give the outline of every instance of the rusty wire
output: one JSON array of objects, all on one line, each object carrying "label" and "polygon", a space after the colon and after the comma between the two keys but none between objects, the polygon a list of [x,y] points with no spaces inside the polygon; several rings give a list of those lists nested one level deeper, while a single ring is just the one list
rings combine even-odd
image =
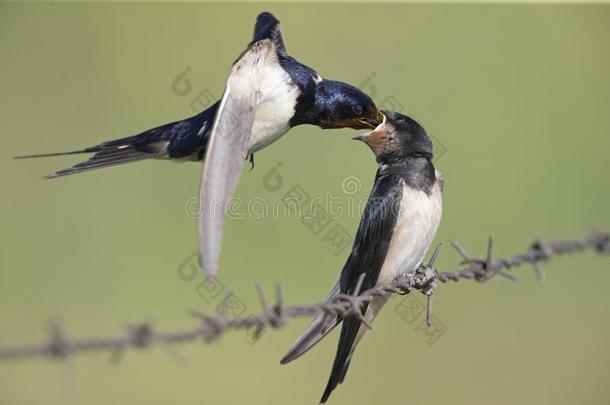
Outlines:
[{"label": "rusty wire", "polygon": [[[394,293],[405,294],[417,291],[427,294],[429,303],[437,284],[469,279],[482,283],[497,275],[515,281],[515,276],[509,272],[512,268],[528,264],[532,265],[538,278],[542,277],[541,265],[555,256],[587,251],[603,254],[610,253],[610,233],[595,230],[581,239],[545,241],[537,240],[524,252],[505,258],[493,259],[494,240],[490,237],[485,258],[472,257],[457,242],[451,241],[452,245],[463,258],[459,269],[452,271],[439,271],[433,266],[440,252],[441,244],[436,248],[429,262],[420,266],[416,272],[399,277],[390,284],[377,286],[360,293],[363,277],[353,295],[341,294],[331,302],[302,305],[285,306],[280,285],[275,284],[275,303],[269,307],[262,287],[257,286],[262,309],[260,313],[228,320],[221,316],[210,316],[194,311],[190,311],[197,321],[196,326],[176,331],[158,331],[150,321],[129,327],[122,333],[114,336],[86,338],[70,338],[56,320],[50,324],[47,340],[40,343],[0,347],[0,361],[36,358],[64,359],[78,353],[108,351],[115,357],[127,349],[142,349],[161,344],[169,349],[176,345],[201,340],[209,342],[217,339],[230,330],[248,330],[256,340],[267,327],[276,329],[284,326],[290,318],[311,317],[322,313],[328,316],[356,316],[363,320],[362,305],[375,297]],[[430,317],[428,305],[428,322]]]}]

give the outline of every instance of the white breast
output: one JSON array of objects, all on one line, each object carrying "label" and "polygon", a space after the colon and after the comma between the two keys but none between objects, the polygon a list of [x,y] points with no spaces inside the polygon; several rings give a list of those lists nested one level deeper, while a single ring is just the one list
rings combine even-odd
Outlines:
[{"label": "white breast", "polygon": [[289,122],[295,112],[296,100],[300,93],[298,86],[294,84],[288,73],[284,71],[277,61],[276,63],[271,63],[262,68],[258,78],[257,88],[262,89],[264,93],[259,95],[261,101],[256,112],[250,139],[248,144],[249,152],[255,152],[262,149],[277,140],[290,129]]},{"label": "white breast", "polygon": [[[442,207],[441,186],[437,180],[429,196],[423,191],[416,190],[405,184],[403,186],[403,193],[397,222],[387,254],[379,276],[378,283],[389,283],[399,275],[415,271],[422,262],[433,241],[442,217]],[[436,173],[438,178],[440,173]]]}]

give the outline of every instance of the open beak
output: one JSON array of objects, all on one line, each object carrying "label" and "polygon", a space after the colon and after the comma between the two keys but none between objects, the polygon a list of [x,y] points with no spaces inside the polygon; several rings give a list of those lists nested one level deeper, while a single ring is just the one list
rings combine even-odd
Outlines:
[{"label": "open beak", "polygon": [[365,128],[369,128],[373,129],[375,127],[372,123],[367,120],[363,119],[359,119],[358,122],[362,124]]},{"label": "open beak", "polygon": [[372,149],[376,156],[381,149],[383,140],[388,129],[384,127],[386,121],[386,117],[380,112],[378,114],[379,123],[374,127],[374,130],[362,135],[355,136],[351,139],[363,142]]},{"label": "open beak", "polygon": [[363,118],[359,120],[359,121],[367,127],[373,129],[377,127],[379,125],[384,121],[385,117],[381,112],[377,111],[376,110],[376,114],[374,118]]},{"label": "open beak", "polygon": [[386,118],[384,114],[379,111],[377,111],[377,119],[376,126],[377,126],[384,122]]}]

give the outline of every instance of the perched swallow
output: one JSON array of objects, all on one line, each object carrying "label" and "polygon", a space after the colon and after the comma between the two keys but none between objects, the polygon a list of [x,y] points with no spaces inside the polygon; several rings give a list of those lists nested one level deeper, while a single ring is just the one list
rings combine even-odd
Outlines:
[{"label": "perched swallow", "polygon": [[253,154],[274,142],[295,125],[312,124],[325,129],[349,127],[354,129],[373,128],[384,119],[371,98],[358,89],[346,83],[323,79],[317,72],[293,58],[286,51],[279,21],[269,12],[258,14],[252,41],[233,64],[222,99],[196,116],[148,130],[137,135],[106,142],[84,149],[70,152],[23,156],[18,158],[43,157],[87,153],[95,153],[92,157],[71,167],[52,174],[45,178],[54,178],[146,159],[184,159],[197,161],[205,158],[201,188],[199,236],[200,260],[208,276],[214,276],[217,272],[224,217],[224,207],[234,192],[245,160],[249,157],[253,163]]},{"label": "perched swallow", "polygon": [[[360,223],[351,252],[336,284],[327,297],[326,301],[332,301],[340,294],[353,294],[360,277],[364,274],[361,291],[392,281],[400,275],[413,272],[419,267],[435,236],[442,217],[442,176],[432,164],[433,146],[424,129],[412,118],[395,112],[383,111],[386,119],[373,131],[368,134],[354,138],[367,144],[372,150],[379,165],[374,185]],[[344,379],[355,349],[367,328],[357,316],[328,318],[325,314],[315,317],[306,330],[280,362],[285,364],[304,354],[338,324],[343,323],[332,371],[320,403],[326,402],[332,392]],[[388,296],[376,297],[362,308],[365,320],[370,323],[388,300]]]}]

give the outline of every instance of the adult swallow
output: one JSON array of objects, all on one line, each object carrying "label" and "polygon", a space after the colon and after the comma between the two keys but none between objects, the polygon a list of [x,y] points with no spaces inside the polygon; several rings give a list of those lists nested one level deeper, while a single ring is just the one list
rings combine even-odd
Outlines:
[{"label": "adult swallow", "polygon": [[[354,138],[367,144],[372,150],[379,165],[372,191],[362,217],[351,252],[343,268],[338,281],[327,297],[327,301],[335,300],[339,294],[353,294],[360,278],[364,274],[361,291],[393,281],[398,276],[415,271],[422,262],[434,238],[442,217],[442,176],[432,164],[433,146],[424,129],[412,118],[395,112],[383,111],[386,119],[373,131],[368,134]],[[344,380],[356,346],[367,328],[357,316],[328,318],[325,314],[316,317],[281,361],[283,365],[302,355],[340,323],[342,327],[332,371],[320,403],[326,402],[333,390]],[[388,296],[376,297],[361,308],[365,320],[370,323],[388,300]]]},{"label": "adult swallow", "polygon": [[163,125],[143,132],[137,135],[110,141],[91,147],[70,152],[23,156],[19,158],[41,157],[87,153],[95,153],[92,157],[69,168],[53,173],[45,178],[54,178],[147,159],[169,159],[204,160],[201,190],[199,229],[200,260],[207,275],[213,277],[217,273],[224,218],[224,207],[234,192],[245,160],[256,152],[273,143],[293,127],[304,124],[312,124],[324,129],[349,127],[354,129],[373,128],[381,122],[383,117],[370,97],[355,87],[343,82],[323,79],[317,72],[290,56],[286,50],[279,21],[271,13],[263,12],[257,18],[252,41],[233,64],[222,99],[201,113],[187,119]]}]

